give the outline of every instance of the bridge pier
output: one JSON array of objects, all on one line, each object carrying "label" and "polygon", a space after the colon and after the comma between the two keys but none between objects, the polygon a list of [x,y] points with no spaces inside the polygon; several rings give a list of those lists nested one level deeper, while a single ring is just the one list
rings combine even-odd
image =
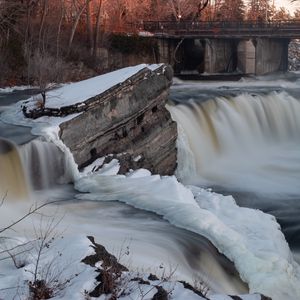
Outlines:
[{"label": "bridge pier", "polygon": [[257,38],[255,41],[256,46],[255,47],[255,75],[261,75],[278,71],[288,71],[288,47],[290,40],[288,39],[261,38]]},{"label": "bridge pier", "polygon": [[229,39],[206,39],[205,48],[204,72],[213,73],[232,72],[236,70],[237,62],[237,52],[236,47],[237,49],[236,41]]},{"label": "bridge pier", "polygon": [[157,38],[159,55],[158,61],[172,65],[176,74],[186,70],[196,70],[200,73],[206,73],[210,74],[217,73],[229,73],[237,70],[244,74],[252,74],[261,75],[279,71],[288,71],[288,46],[291,39],[285,38],[235,38],[237,39],[208,38],[204,39],[194,38],[185,39],[181,44],[180,39],[168,38]]},{"label": "bridge pier", "polygon": [[[159,56],[159,62],[164,63],[170,64],[176,72],[177,71],[183,69],[182,63],[183,61],[183,51],[182,47],[178,47],[177,51],[175,46],[177,46],[180,40],[174,39],[170,39],[158,38],[157,40]],[[176,53],[175,52],[176,49]]]},{"label": "bridge pier", "polygon": [[237,69],[244,74],[255,74],[255,46],[253,41],[251,40],[241,40],[238,45],[237,52],[238,52],[238,56]]}]

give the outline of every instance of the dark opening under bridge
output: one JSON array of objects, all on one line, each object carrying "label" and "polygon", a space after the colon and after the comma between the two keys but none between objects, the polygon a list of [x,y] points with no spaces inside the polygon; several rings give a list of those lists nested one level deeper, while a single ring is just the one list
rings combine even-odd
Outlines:
[{"label": "dark opening under bridge", "polygon": [[145,21],[135,24],[137,31],[154,37],[158,40],[160,61],[172,64],[177,73],[183,70],[196,70],[200,73],[204,72],[209,73],[232,72],[238,70],[243,73],[264,74],[279,71],[287,71],[288,67],[288,46],[291,39],[300,39],[300,20],[286,21],[254,22],[242,21],[244,22],[225,22],[221,21],[205,22],[181,21],[177,22],[161,21]]}]

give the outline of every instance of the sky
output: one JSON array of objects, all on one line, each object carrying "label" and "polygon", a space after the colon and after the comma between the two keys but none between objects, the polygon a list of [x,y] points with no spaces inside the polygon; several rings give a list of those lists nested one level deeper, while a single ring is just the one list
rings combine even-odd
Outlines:
[{"label": "sky", "polygon": [[300,8],[300,0],[297,1],[293,3],[292,4],[290,0],[275,0],[275,5],[278,7],[284,7],[291,12],[293,12],[298,8]]}]

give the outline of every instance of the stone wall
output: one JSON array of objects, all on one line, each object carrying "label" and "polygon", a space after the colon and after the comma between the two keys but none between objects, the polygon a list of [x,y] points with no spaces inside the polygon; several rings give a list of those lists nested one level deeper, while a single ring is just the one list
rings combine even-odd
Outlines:
[{"label": "stone wall", "polygon": [[288,51],[289,39],[277,39],[258,38],[256,41],[256,51],[255,55],[256,59],[255,72],[256,75],[261,75],[279,71],[284,71],[285,73],[288,69]]},{"label": "stone wall", "polygon": [[145,68],[121,84],[112,88],[104,93],[86,101],[87,110],[78,116],[60,125],[60,136],[63,141],[70,149],[77,164],[81,168],[89,164],[97,158],[112,154],[118,155],[121,165],[122,172],[142,167],[146,168],[154,173],[158,173],[162,175],[173,174],[176,167],[177,153],[176,147],[177,131],[176,123],[171,118],[170,113],[166,110],[165,106],[173,74],[171,67],[164,65],[154,71]]}]

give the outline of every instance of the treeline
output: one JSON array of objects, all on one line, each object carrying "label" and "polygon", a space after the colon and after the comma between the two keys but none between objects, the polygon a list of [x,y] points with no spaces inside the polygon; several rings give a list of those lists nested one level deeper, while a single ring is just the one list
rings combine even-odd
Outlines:
[{"label": "treeline", "polygon": [[70,77],[78,66],[87,74],[89,69],[101,73],[101,53],[100,48],[109,48],[115,43],[111,43],[111,34],[118,32],[126,32],[128,27],[132,31],[133,26],[127,24],[140,24],[145,20],[152,20],[157,21],[168,20],[215,21],[213,20],[236,21],[247,20],[265,22],[272,20],[300,19],[300,9],[292,17],[285,8],[276,9],[271,0],[250,0],[246,2],[238,0],[90,0],[0,0],[0,83],[5,84],[3,80],[14,79],[27,83],[37,82],[40,86],[42,81],[46,81],[42,78],[46,73],[48,80],[57,81],[75,78],[62,78],[66,73]]},{"label": "treeline", "polygon": [[292,14],[284,7],[277,8],[272,0],[250,0],[246,1],[240,0],[214,0],[216,1],[211,1],[205,11],[204,10],[201,19],[207,21],[214,21],[218,20],[229,21],[244,21],[263,22],[276,21],[287,20],[291,20],[295,19],[300,20],[300,9],[297,10]]}]

